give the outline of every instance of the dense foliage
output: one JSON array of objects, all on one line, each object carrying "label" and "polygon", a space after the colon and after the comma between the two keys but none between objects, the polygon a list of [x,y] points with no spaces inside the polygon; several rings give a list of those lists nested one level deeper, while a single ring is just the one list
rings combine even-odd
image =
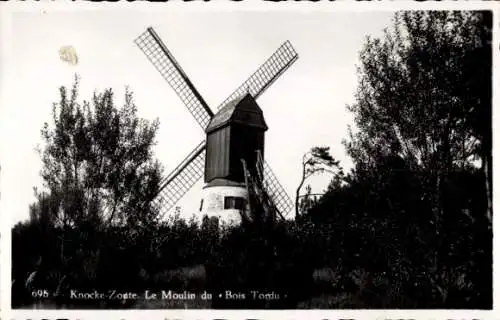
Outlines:
[{"label": "dense foliage", "polygon": [[343,143],[355,166],[347,176],[336,176],[329,191],[308,214],[314,221],[331,232],[330,249],[340,265],[348,271],[354,268],[362,268],[383,285],[373,284],[373,290],[398,289],[402,300],[393,306],[422,307],[471,307],[492,308],[492,282],[491,131],[492,123],[491,12],[415,12],[396,13],[394,29],[386,32],[384,39],[368,39],[360,55],[359,82],[356,102],[347,108],[355,115],[356,128]]},{"label": "dense foliage", "polygon": [[[81,111],[67,107],[55,118],[56,132],[43,131],[48,146],[43,154],[46,194],[31,206],[32,220],[16,225],[13,231],[13,307],[32,304],[31,288],[44,288],[58,294],[54,298],[66,297],[69,289],[131,291],[140,293],[146,290],[213,291],[214,299],[210,305],[187,305],[193,307],[247,308],[492,308],[491,104],[491,12],[412,12],[396,13],[393,26],[381,40],[368,38],[360,53],[359,84],[355,102],[348,107],[355,117],[355,125],[343,143],[355,166],[347,174],[324,148],[313,148],[316,157],[304,158],[302,181],[322,163],[335,174],[325,195],[307,203],[297,203],[297,220],[261,225],[246,223],[238,227],[220,226],[217,221],[205,218],[201,224],[176,218],[158,225],[150,217],[156,213],[147,200],[157,187],[160,168],[151,159],[150,148],[156,127],[145,125],[141,135],[131,129],[121,130],[122,126],[136,128],[140,120],[121,121],[120,112],[113,111],[111,95],[96,95],[94,101],[99,112]],[[247,291],[253,289],[280,293],[280,299],[267,301],[217,299],[218,293],[226,290]],[[128,306],[115,301],[62,301],[55,302],[74,307],[167,307],[132,301]],[[61,105],[73,106],[75,99],[66,100],[66,91],[61,89]],[[113,218],[104,219],[104,202],[113,208]],[[24,282],[33,271],[37,271],[33,281]]]},{"label": "dense foliage", "polygon": [[70,90],[64,87],[60,87],[60,101],[53,106],[52,125],[45,123],[41,133],[43,140],[43,149],[38,148],[43,165],[41,175],[43,182],[43,191],[34,190],[38,201],[30,206],[30,215],[32,220],[38,220],[44,225],[76,226],[87,224],[95,227],[103,225],[117,224],[140,225],[149,224],[153,220],[154,212],[150,206],[150,200],[157,192],[162,168],[152,157],[152,148],[159,121],[150,122],[137,117],[137,109],[130,91],[126,91],[122,108],[116,108],[112,90],[108,89],[101,93],[95,92],[91,101],[78,102],[78,91],[79,81],[78,76]]}]

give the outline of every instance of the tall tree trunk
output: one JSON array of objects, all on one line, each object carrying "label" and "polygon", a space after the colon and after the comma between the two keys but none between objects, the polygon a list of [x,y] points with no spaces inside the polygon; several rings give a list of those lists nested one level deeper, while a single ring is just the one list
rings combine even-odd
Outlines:
[{"label": "tall tree trunk", "polygon": [[485,182],[487,201],[487,205],[486,216],[488,220],[489,224],[489,228],[491,228],[492,220],[492,183],[491,185],[492,177],[491,175],[492,171],[492,167],[491,158],[492,160],[491,152],[487,151],[483,153],[482,166],[482,171],[484,172],[485,178]]},{"label": "tall tree trunk", "polygon": [[295,218],[296,220],[299,216],[299,201],[300,191],[305,181],[306,177],[306,164],[307,163],[303,162],[303,169],[301,182],[299,184],[298,188],[296,189],[295,208]]}]

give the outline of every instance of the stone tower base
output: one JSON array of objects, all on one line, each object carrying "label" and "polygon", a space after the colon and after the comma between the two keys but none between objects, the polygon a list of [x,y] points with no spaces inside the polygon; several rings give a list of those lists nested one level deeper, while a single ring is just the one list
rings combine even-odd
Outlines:
[{"label": "stone tower base", "polygon": [[241,224],[242,218],[242,213],[247,211],[248,195],[245,185],[227,180],[217,179],[219,181],[213,181],[204,186],[202,193],[202,197],[199,210],[201,215],[206,215],[209,217],[218,217],[220,222],[224,222],[233,225]]}]

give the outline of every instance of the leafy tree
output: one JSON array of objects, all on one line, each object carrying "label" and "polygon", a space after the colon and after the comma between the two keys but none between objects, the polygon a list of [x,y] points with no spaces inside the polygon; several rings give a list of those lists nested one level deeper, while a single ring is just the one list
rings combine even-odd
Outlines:
[{"label": "leafy tree", "polygon": [[[30,222],[19,224],[13,229],[13,265],[17,266],[12,278],[21,283],[31,273],[35,287],[61,292],[70,287],[84,288],[101,286],[108,289],[122,283],[115,278],[134,280],[141,262],[140,258],[129,260],[118,268],[116,264],[124,260],[124,256],[138,255],[143,252],[138,249],[141,244],[154,247],[147,239],[159,231],[156,222],[157,208],[153,207],[151,201],[158,191],[162,168],[153,158],[152,149],[158,125],[158,119],[152,122],[138,118],[136,106],[131,93],[127,88],[123,106],[116,107],[112,90],[108,89],[100,93],[95,92],[90,101],[78,102],[79,77],[75,77],[75,81],[71,89],[60,87],[60,101],[53,105],[52,124],[45,123],[41,131],[43,147],[38,149],[42,162],[41,177],[44,185],[40,188],[34,188],[36,200],[30,207]],[[16,289],[14,293],[19,298],[26,294]]]},{"label": "leafy tree", "polygon": [[137,117],[137,108],[133,101],[133,93],[126,89],[124,105],[120,108],[116,108],[112,90],[108,89],[101,93],[95,93],[90,101],[77,102],[79,80],[76,76],[74,86],[69,90],[64,87],[60,88],[60,101],[53,106],[52,125],[45,123],[41,133],[45,144],[43,150],[39,150],[43,164],[41,174],[46,191],[40,192],[35,189],[38,200],[31,208],[31,217],[42,219],[48,223],[63,226],[78,226],[89,223],[94,226],[115,224],[137,226],[154,222],[155,210],[151,206],[151,200],[157,191],[160,180],[161,168],[158,162],[153,160],[152,149],[156,132],[158,128],[158,120],[151,122]]},{"label": "leafy tree", "polygon": [[[376,165],[377,159],[384,156],[399,156],[410,165],[410,170],[425,170],[429,175],[429,189],[426,196],[433,198],[438,209],[442,207],[444,181],[450,171],[471,167],[479,158],[487,176],[486,182],[490,181],[491,143],[491,12],[441,11],[400,12],[395,15],[394,28],[391,32],[386,31],[384,40],[369,38],[361,53],[360,77],[356,103],[349,106],[349,110],[354,113],[357,132],[350,131],[350,139],[345,141],[347,151],[361,171],[367,172]],[[491,208],[485,214],[491,223]],[[488,196],[491,202],[491,191]]]},{"label": "leafy tree", "polygon": [[[341,283],[352,278],[350,272],[356,269],[368,271],[373,279],[386,279],[394,290],[387,291],[380,283],[369,290],[386,296],[376,304],[392,307],[491,307],[491,259],[492,255],[491,206],[491,12],[410,11],[396,13],[393,28],[386,31],[383,38],[368,38],[360,53],[359,80],[356,102],[347,108],[355,115],[356,130],[351,129],[344,144],[354,163],[354,169],[339,182],[335,180],[310,215],[319,225],[318,230],[331,230],[329,242],[339,261],[330,261],[343,266]],[[360,297],[373,304],[375,298]]]},{"label": "leafy tree", "polygon": [[329,147],[313,147],[310,151],[304,154],[302,160],[302,174],[300,183],[296,190],[295,207],[296,215],[296,219],[300,214],[300,192],[304,184],[307,179],[315,174],[320,173],[329,172],[333,174],[337,173],[335,169],[342,171],[339,166],[339,162],[332,157],[329,152]]}]

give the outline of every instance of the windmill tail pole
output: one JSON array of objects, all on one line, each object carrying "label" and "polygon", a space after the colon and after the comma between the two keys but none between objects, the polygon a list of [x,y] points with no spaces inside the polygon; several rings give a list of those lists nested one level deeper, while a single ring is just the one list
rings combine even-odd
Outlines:
[{"label": "windmill tail pole", "polygon": [[266,192],[262,186],[261,181],[256,180],[254,176],[249,172],[245,161],[241,159],[243,166],[246,188],[247,186],[248,202],[248,207],[250,211],[249,217],[251,222],[261,223],[265,218],[270,216],[271,212],[270,207],[266,200]]},{"label": "windmill tail pole", "polygon": [[251,220],[252,207],[251,203],[251,199],[250,195],[251,195],[250,191],[249,178],[245,160],[243,159],[241,159],[242,164],[243,168],[245,183],[246,188],[248,197],[248,210],[250,214],[248,215],[247,215],[244,213],[242,213],[242,218]]}]

